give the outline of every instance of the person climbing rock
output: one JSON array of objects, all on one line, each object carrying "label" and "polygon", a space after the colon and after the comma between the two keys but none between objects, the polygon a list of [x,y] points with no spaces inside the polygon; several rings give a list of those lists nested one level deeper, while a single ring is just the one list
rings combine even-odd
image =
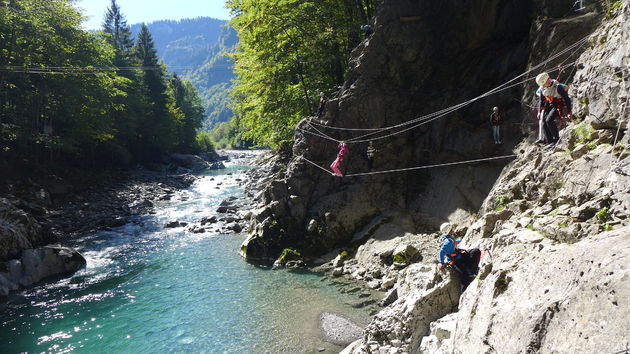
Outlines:
[{"label": "person climbing rock", "polygon": [[451,234],[454,228],[449,222],[441,225],[440,231],[441,235],[439,239],[441,243],[441,247],[439,253],[440,263],[437,268],[441,270],[448,266],[460,273],[461,287],[462,292],[466,290],[467,286],[470,284],[477,274],[479,269],[478,267],[481,256],[481,252],[478,248],[474,248],[466,250],[457,248],[460,240],[456,240]]},{"label": "person climbing rock", "polygon": [[343,175],[339,169],[339,165],[344,161],[345,156],[349,151],[349,150],[345,142],[346,141],[341,141],[338,146],[339,150],[337,157],[330,166],[330,167],[333,171],[335,176],[343,176]]},{"label": "person climbing rock", "polygon": [[371,26],[372,25],[366,24],[361,27],[362,30],[364,31],[365,39],[367,39],[373,34],[373,30]]},{"label": "person climbing rock", "polygon": [[554,145],[559,141],[559,134],[557,126],[555,122],[556,118],[560,120],[563,119],[565,111],[568,119],[572,120],[572,107],[571,100],[568,94],[568,86],[550,78],[548,73],[541,73],[536,77],[536,81],[539,86],[538,93],[540,93],[540,101],[538,117],[542,122],[544,133],[547,139],[547,143]]},{"label": "person climbing rock", "polygon": [[371,172],[372,171],[375,152],[379,151],[378,150],[374,148],[373,141],[370,141],[367,148],[366,153],[367,160],[368,164],[368,168]]},{"label": "person climbing rock", "polygon": [[325,108],[326,105],[328,101],[328,97],[322,92],[320,92],[320,98],[318,111],[316,117],[318,119],[320,119],[324,112]]},{"label": "person climbing rock", "polygon": [[502,143],[500,137],[500,127],[504,121],[503,117],[500,113],[498,107],[494,107],[493,112],[490,117],[490,121],[492,129],[492,133],[494,144],[500,144]]}]

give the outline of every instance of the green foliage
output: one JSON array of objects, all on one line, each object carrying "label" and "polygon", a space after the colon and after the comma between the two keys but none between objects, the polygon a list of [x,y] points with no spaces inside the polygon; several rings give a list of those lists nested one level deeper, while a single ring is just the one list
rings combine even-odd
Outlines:
[{"label": "green foliage", "polygon": [[339,257],[341,260],[345,260],[349,258],[350,256],[349,252],[346,250],[344,250],[339,253]]},{"label": "green foliage", "polygon": [[552,215],[553,217],[557,217],[558,216],[559,208],[555,208],[552,213]]},{"label": "green foliage", "polygon": [[501,211],[505,209],[507,204],[510,202],[510,198],[506,195],[502,195],[497,195],[495,198],[495,202],[497,206],[495,209],[497,211]]},{"label": "green foliage", "polygon": [[214,145],[213,147],[212,141],[208,133],[204,131],[199,131],[201,132],[197,133],[195,144],[195,148],[196,152],[206,152],[213,151],[214,149]]},{"label": "green foliage", "polygon": [[244,139],[239,135],[238,121],[235,118],[229,121],[216,124],[210,133],[211,142],[218,148],[247,148],[252,146],[252,141]]},{"label": "green foliage", "polygon": [[535,229],[532,223],[530,223],[525,227],[528,229],[532,231],[535,231]]},{"label": "green foliage", "polygon": [[294,261],[303,259],[301,253],[295,250],[289,248],[285,248],[282,252],[280,256],[278,257],[278,261],[283,264],[289,261]]},{"label": "green foliage", "polygon": [[[201,126],[202,112],[198,97],[189,83],[180,83],[182,95],[174,98],[175,89],[167,85],[168,76],[156,58],[150,34],[145,29],[135,46],[116,0],[112,2],[105,19],[103,33],[88,33],[81,28],[81,15],[70,0],[12,0],[0,6],[0,67],[18,68],[0,70],[0,159],[31,168],[39,165],[43,168],[64,170],[64,163],[90,167],[124,167],[139,159],[152,159],[175,149],[191,150],[196,141],[196,130]],[[95,69],[118,67],[117,71]]]},{"label": "green foliage", "polygon": [[572,132],[573,135],[578,143],[586,143],[591,140],[592,140],[592,134],[594,131],[593,127],[590,124],[586,123],[582,123],[577,126],[576,126]]},{"label": "green foliage", "polygon": [[296,123],[314,112],[318,103],[317,96],[321,90],[331,95],[343,82],[350,51],[360,42],[360,25],[365,24],[371,16],[374,1],[334,0],[229,0],[225,3],[234,16],[231,23],[238,33],[240,40],[238,51],[233,56],[235,60],[235,69],[238,79],[232,91],[233,109],[240,128],[239,134],[259,146],[270,146],[275,149],[292,140]]},{"label": "green foliage", "polygon": [[606,207],[604,207],[596,212],[595,216],[598,221],[603,222],[604,222],[610,219],[609,209]]},{"label": "green foliage", "polygon": [[393,261],[394,263],[403,264],[408,264],[408,261],[404,255],[405,254],[400,253],[393,255]]},{"label": "green foliage", "polygon": [[607,15],[608,17],[612,17],[615,14],[616,10],[621,8],[623,4],[623,2],[622,0],[618,0],[610,5],[607,10]]},{"label": "green foliage", "polygon": [[614,227],[608,223],[604,223],[601,227],[601,230],[604,231],[610,231],[614,229]]}]

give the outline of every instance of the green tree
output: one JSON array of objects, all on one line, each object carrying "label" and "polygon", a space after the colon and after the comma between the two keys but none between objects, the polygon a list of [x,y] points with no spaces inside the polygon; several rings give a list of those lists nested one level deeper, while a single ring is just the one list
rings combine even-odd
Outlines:
[{"label": "green tree", "polygon": [[277,148],[283,143],[291,140],[295,125],[302,117],[312,114],[316,108],[318,91],[325,91],[331,95],[343,82],[350,51],[360,42],[360,25],[365,24],[373,9],[373,0],[345,0],[341,1],[325,0],[227,0],[227,7],[231,9],[233,17],[231,24],[238,32],[240,41],[239,49],[234,56],[236,63],[235,69],[238,79],[232,92],[234,101],[234,111],[244,137],[252,139],[259,145],[270,145]]},{"label": "green tree", "polygon": [[103,28],[103,32],[108,35],[107,40],[115,49],[116,56],[114,62],[115,65],[119,67],[125,67],[131,65],[132,59],[130,53],[134,43],[133,42],[131,31],[121,10],[116,0],[111,0],[110,8],[109,6],[104,17]]},{"label": "green tree", "polygon": [[164,66],[160,64],[152,37],[146,25],[143,25],[137,39],[134,49],[134,53],[140,64],[143,72],[142,79],[145,98],[151,109],[145,113],[139,128],[142,150],[146,158],[150,158],[170,149],[177,144],[177,125],[183,116],[170,101],[165,81],[166,71]]},{"label": "green tree", "polygon": [[170,81],[170,86],[176,107],[182,112],[184,116],[179,135],[179,142],[178,146],[180,151],[189,152],[196,152],[194,150],[198,129],[201,128],[204,117],[204,109],[197,91],[189,81],[182,81],[177,75],[173,75]]}]

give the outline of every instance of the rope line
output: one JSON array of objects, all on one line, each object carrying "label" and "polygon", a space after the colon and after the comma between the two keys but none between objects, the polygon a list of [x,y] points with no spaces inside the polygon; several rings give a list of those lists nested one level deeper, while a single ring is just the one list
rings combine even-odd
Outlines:
[{"label": "rope line", "polygon": [[[345,140],[347,144],[353,143],[361,143],[388,138],[416,128],[434,121],[447,115],[474,101],[511,88],[517,86],[534,79],[535,78],[529,78],[524,80],[491,92],[491,91],[485,93],[472,100],[449,107],[440,111],[429,114],[404,123],[399,125],[402,126],[406,125],[412,122],[419,122],[419,123],[408,128],[379,137],[374,137],[367,139],[360,139],[377,134],[385,130],[394,129],[390,127],[378,128],[379,131],[373,132],[349,139]],[[314,127],[310,119],[308,123],[317,133],[312,132],[301,128],[297,128],[299,131],[316,136],[339,143],[341,140],[333,138],[320,130]],[[571,63],[564,66],[565,68],[575,64],[577,61]]]},{"label": "rope line", "polygon": [[[425,169],[441,167],[459,165],[490,161],[502,159],[513,158],[517,157],[516,153],[511,155],[507,155],[495,157],[477,159],[462,161],[429,165],[420,166],[405,168],[361,173],[348,174],[338,177],[351,177],[360,176],[381,174],[407,171]],[[322,170],[334,175],[332,172],[327,169],[308,159],[301,155],[296,156],[317,167]]]},{"label": "rope line", "polygon": [[[589,34],[563,50],[552,56],[547,58],[546,60],[534,66],[525,72],[502,84],[487,92],[467,101],[462,102],[458,104],[430,114],[423,116],[401,123],[387,127],[377,128],[380,131],[399,127],[415,123],[419,120],[430,118],[434,115],[438,115],[452,109],[458,109],[464,106],[495,93],[503,90],[505,86],[518,79],[534,71],[570,51],[576,49],[569,57],[570,58],[577,50],[576,48],[586,43],[595,34]],[[349,128],[333,126],[329,126],[318,124],[322,127],[338,130],[359,130],[359,128]],[[558,69],[562,70],[567,67],[573,65],[576,61],[563,67],[562,69],[562,65],[568,58],[563,61]],[[347,140],[347,142],[352,142],[353,139]],[[556,70],[551,70],[552,72]]]}]

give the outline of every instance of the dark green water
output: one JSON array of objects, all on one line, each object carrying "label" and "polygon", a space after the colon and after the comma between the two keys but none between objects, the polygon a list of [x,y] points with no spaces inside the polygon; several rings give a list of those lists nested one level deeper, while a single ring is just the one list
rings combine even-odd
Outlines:
[{"label": "dark green water", "polygon": [[157,214],[140,217],[132,223],[111,231],[88,235],[72,243],[88,258],[88,267],[73,276],[12,296],[7,304],[0,305],[0,336],[2,353],[37,352],[145,353],[195,352],[218,353],[292,353],[315,352],[322,348],[327,353],[337,352],[342,348],[322,341],[317,319],[322,311],[336,311],[364,325],[368,320],[367,309],[356,309],[348,305],[357,301],[356,295],[342,294],[319,275],[309,273],[299,274],[262,268],[245,263],[236,252],[244,235],[190,234],[181,229],[167,230],[162,227],[168,220],[194,221],[214,213],[219,202],[229,196],[241,196],[242,192],[235,181],[244,166],[236,166],[212,173],[198,181],[180,196],[158,206]]}]

